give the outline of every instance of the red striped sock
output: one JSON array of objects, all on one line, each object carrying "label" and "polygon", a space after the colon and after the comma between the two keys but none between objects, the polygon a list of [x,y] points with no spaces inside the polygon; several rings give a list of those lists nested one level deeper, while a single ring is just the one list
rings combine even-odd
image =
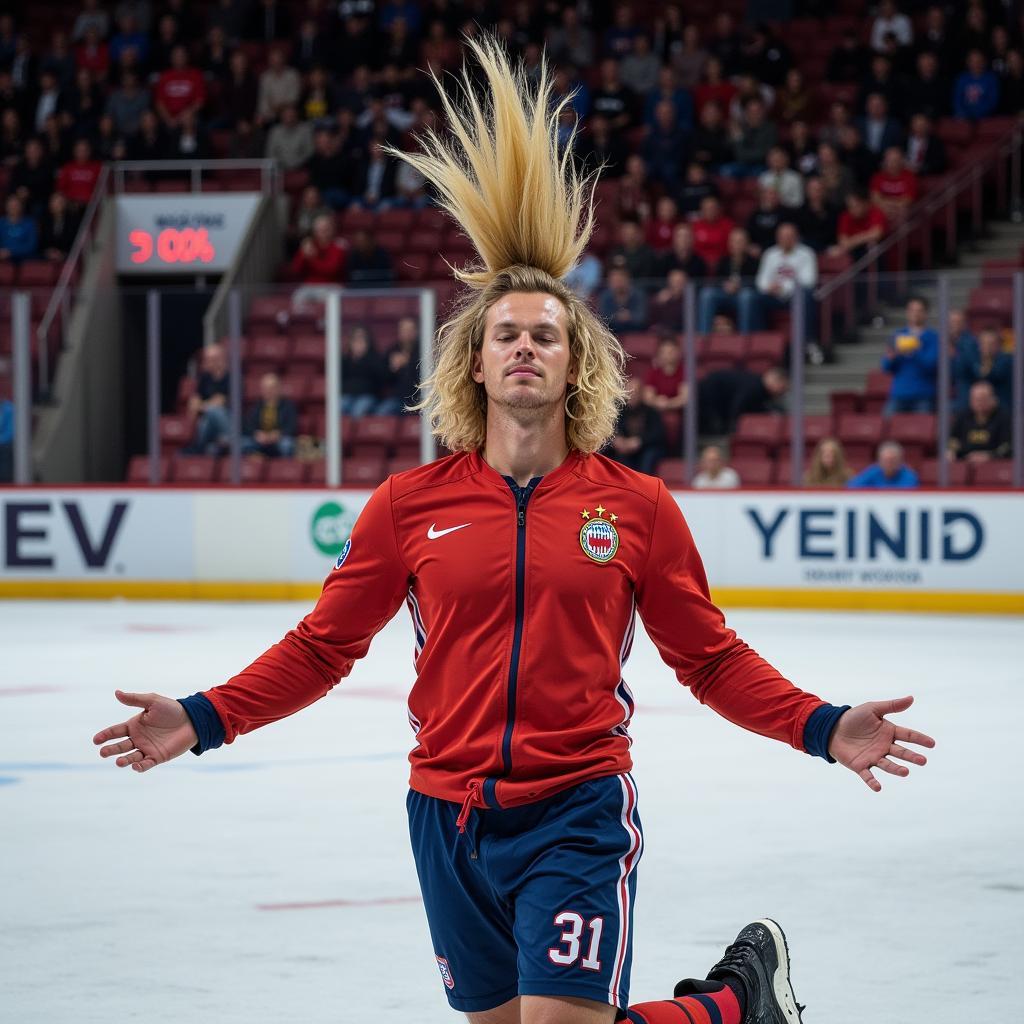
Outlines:
[{"label": "red striped sock", "polygon": [[742,1013],[736,996],[728,986],[723,986],[719,991],[687,995],[673,999],[639,1004],[630,1007],[626,1012],[626,1020],[635,1024],[741,1024]]}]

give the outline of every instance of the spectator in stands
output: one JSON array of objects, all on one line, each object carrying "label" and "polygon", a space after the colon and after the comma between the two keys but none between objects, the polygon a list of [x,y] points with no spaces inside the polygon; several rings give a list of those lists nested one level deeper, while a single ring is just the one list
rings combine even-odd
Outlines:
[{"label": "spectator in stands", "polygon": [[[147,108],[140,117],[140,129],[137,135],[132,139],[130,149],[131,158],[135,160],[161,161],[167,159],[169,152],[169,142],[155,113]],[[150,172],[148,176],[152,179],[154,173]]]},{"label": "spectator in stands", "polygon": [[418,321],[413,317],[407,316],[398,321],[396,343],[388,352],[386,358],[387,370],[390,377],[389,395],[380,403],[379,410],[380,415],[394,415],[406,413],[408,407],[415,406],[419,400],[418,391],[420,378],[419,367],[420,338]]},{"label": "spectator in stands", "polygon": [[600,286],[604,270],[601,262],[592,252],[585,252],[577,264],[566,275],[564,279],[565,284],[581,298],[589,302]]},{"label": "spectator in stands", "polygon": [[884,152],[892,147],[901,147],[904,139],[903,129],[899,121],[891,115],[887,98],[882,93],[876,92],[868,95],[865,106],[865,116],[857,121],[857,127],[864,145],[877,160],[881,159]]},{"label": "spectator in stands", "polygon": [[654,123],[648,127],[642,151],[651,179],[665,187],[673,187],[681,176],[689,155],[688,132],[680,126],[676,109],[670,100],[661,100],[655,106]]},{"label": "spectator in stands", "polygon": [[600,168],[602,180],[616,180],[622,177],[629,151],[622,134],[612,130],[609,120],[604,115],[596,114],[588,119],[586,131],[577,135],[575,149],[578,161],[586,171],[591,172]]},{"label": "spectator in stands", "polygon": [[342,385],[341,408],[342,414],[357,417],[375,414],[379,407],[382,393],[389,384],[387,368],[376,349],[369,328],[359,325],[352,330],[342,360]]},{"label": "spectator in stands", "polygon": [[[680,86],[689,91],[693,89],[701,79],[709,55],[702,42],[698,25],[689,22],[670,39],[668,31],[662,33],[664,52],[663,56],[669,60],[676,74]],[[666,23],[675,18],[682,19],[679,7],[671,6],[666,9]]]},{"label": "spectator in stands", "polygon": [[0,220],[0,262],[17,264],[36,256],[38,248],[38,230],[34,220],[24,215],[24,207],[20,198],[14,194],[8,194],[5,203],[5,215]]},{"label": "spectator in stands", "polygon": [[331,210],[324,202],[318,188],[313,185],[307,185],[301,192],[295,213],[288,226],[287,231],[289,250],[293,253],[301,240],[312,233],[314,221],[322,215],[331,215]]},{"label": "spectator in stands", "polygon": [[698,471],[691,481],[691,486],[696,489],[734,489],[741,486],[741,480],[735,469],[727,465],[722,448],[717,445],[708,445],[702,450]]},{"label": "spectator in stands", "polygon": [[818,279],[817,257],[813,250],[801,243],[797,226],[784,221],[777,229],[775,245],[765,250],[761,258],[756,279],[756,292],[746,291],[740,294],[738,304],[740,330],[745,333],[764,329],[768,314],[775,310],[788,309],[798,287],[802,290],[805,315],[804,324],[807,338],[812,339],[817,337],[813,291]]},{"label": "spectator in stands", "polygon": [[63,262],[67,257],[74,243],[80,221],[69,209],[67,200],[61,192],[53,192],[49,199],[48,206],[42,218],[40,230],[39,251],[43,258],[52,262]]},{"label": "spectator in stands", "polygon": [[65,130],[74,130],[79,136],[92,138],[95,134],[100,115],[103,107],[101,90],[87,69],[81,68],[77,71],[73,86],[62,97],[57,113]]},{"label": "spectator in stands", "polygon": [[220,89],[219,106],[219,114],[212,124],[213,130],[236,128],[240,122],[250,125],[255,124],[260,95],[260,87],[250,68],[248,58],[244,50],[238,49],[232,52],[229,58],[229,72]]},{"label": "spectator in stands", "polygon": [[866,186],[877,167],[877,159],[874,153],[863,144],[859,130],[854,124],[843,127],[840,131],[840,140],[837,152],[840,160],[850,169],[854,183]]},{"label": "spectator in stands", "polygon": [[774,188],[767,186],[759,189],[758,206],[753,210],[748,218],[746,226],[750,241],[752,254],[759,256],[774,243],[779,225],[787,220],[792,221],[795,216],[783,208],[779,195]]},{"label": "spectator in stands", "polygon": [[828,203],[835,208],[840,209],[844,206],[847,196],[857,184],[852,170],[840,161],[837,148],[830,143],[823,142],[818,145],[818,175],[821,179],[825,190]]},{"label": "spectator in stands", "polygon": [[189,413],[196,418],[195,434],[192,445],[184,451],[189,454],[220,455],[224,449],[231,427],[229,406],[230,396],[230,376],[224,347],[218,343],[203,348],[201,355],[201,368],[195,393],[189,401]]},{"label": "spectator in stands", "polygon": [[1011,449],[1012,425],[1008,412],[1001,408],[991,382],[980,380],[970,386],[968,408],[959,413],[954,419],[948,444],[947,458],[963,460],[974,463],[1009,457]]},{"label": "spectator in stands", "polygon": [[[90,29],[86,33],[81,42],[75,49],[75,55],[72,61],[73,66],[89,70],[100,82],[107,78],[110,66],[109,48],[95,29]],[[47,63],[60,82],[61,77],[56,65]],[[70,81],[70,76],[65,78],[61,84],[66,86]]]},{"label": "spectator in stands", "polygon": [[133,61],[139,65],[146,65],[149,58],[149,39],[144,28],[140,27],[138,19],[132,11],[124,10],[122,5],[122,12],[118,16],[118,32],[111,37],[109,44],[110,61],[115,65],[120,65],[127,60],[129,62]]},{"label": "spectator in stands", "polygon": [[916,174],[906,167],[902,149],[894,146],[885,151],[881,169],[872,176],[870,183],[871,199],[890,223],[900,223],[905,217],[918,196],[919,187]]},{"label": "spectator in stands", "polygon": [[343,152],[341,139],[337,133],[324,126],[316,130],[314,137],[314,152],[307,165],[310,184],[316,187],[326,204],[335,210],[344,209],[349,204],[351,188],[351,158],[354,154],[351,149],[349,153]]},{"label": "spectator in stands", "polygon": [[867,51],[860,41],[859,33],[853,28],[844,30],[839,44],[832,52],[829,57],[825,75],[827,81],[836,84],[846,83],[851,84],[858,83],[863,79],[867,69],[868,56]]},{"label": "spectator in stands", "polygon": [[671,102],[679,129],[687,136],[691,134],[694,128],[694,108],[692,98],[688,90],[680,85],[675,71],[671,65],[667,64],[658,69],[656,84],[646,93],[644,121],[649,127],[655,124],[657,107],[661,101]]},{"label": "spectator in stands", "polygon": [[708,267],[695,250],[692,226],[685,224],[677,224],[673,232],[672,246],[663,256],[660,269],[662,274],[667,274],[675,270],[683,271],[686,280],[698,281],[707,275]]},{"label": "spectator in stands", "polygon": [[172,48],[170,67],[161,73],[157,82],[154,94],[155,109],[167,129],[171,130],[181,127],[189,114],[197,118],[206,101],[206,88],[202,73],[196,68],[190,66],[186,46],[178,44]]},{"label": "spectator in stands", "polygon": [[620,411],[614,434],[604,453],[611,458],[639,472],[653,474],[665,451],[665,429],[660,413],[644,401],[640,381],[632,376],[628,382],[628,399]]},{"label": "spectator in stands", "polygon": [[296,279],[308,284],[339,284],[347,278],[347,251],[337,240],[334,218],[330,215],[321,215],[314,220],[312,234],[302,241],[292,261],[291,272]]},{"label": "spectator in stands", "polygon": [[630,272],[625,265],[612,265],[608,271],[606,287],[599,293],[597,306],[600,314],[615,332],[642,331],[647,325],[647,303],[643,291],[633,283]]},{"label": "spectator in stands", "polygon": [[110,17],[108,12],[100,8],[99,0],[82,0],[82,8],[76,16],[72,29],[72,40],[76,42],[84,37],[90,29],[95,30],[100,38],[106,38],[109,32],[110,24]]},{"label": "spectator in stands", "polygon": [[774,146],[768,151],[766,171],[759,176],[758,183],[761,190],[770,189],[776,193],[782,206],[791,209],[801,207],[804,199],[804,183],[800,174],[791,169],[789,154],[783,146]]},{"label": "spectator in stands", "polygon": [[9,183],[10,191],[21,200],[27,213],[33,217],[38,217],[44,210],[54,187],[54,170],[39,139],[33,137],[26,142],[23,155],[14,168]]},{"label": "spectator in stands", "polygon": [[943,73],[939,59],[933,51],[925,50],[917,55],[914,75],[909,76],[904,84],[904,110],[910,115],[923,114],[933,120],[947,115],[951,108],[951,85]]},{"label": "spectator in stands", "polygon": [[637,96],[645,95],[657,87],[661,65],[657,55],[652,52],[650,38],[642,33],[636,36],[633,42],[632,50],[623,57],[621,65],[621,75],[623,83]]},{"label": "spectator in stands", "polygon": [[[960,309],[952,309],[949,314],[948,329],[949,351],[952,361],[952,377],[956,390],[953,405],[954,412],[967,408],[969,383],[973,383],[973,377],[967,381],[967,387],[962,386],[958,380],[958,363],[962,360],[970,361],[978,352],[978,339],[968,328],[964,311]],[[963,373],[962,368],[959,373]]]},{"label": "spectator in stands", "polygon": [[645,238],[647,245],[661,257],[672,247],[674,232],[679,221],[678,207],[674,199],[669,196],[663,196],[657,200],[654,216],[647,222],[645,229]]},{"label": "spectator in stands", "polygon": [[260,380],[260,400],[252,405],[248,411],[243,427],[242,450],[243,454],[259,454],[267,458],[280,457],[290,458],[294,454],[296,437],[298,433],[298,411],[294,401],[281,395],[281,385],[276,373],[266,373]]},{"label": "spectator in stands", "polygon": [[887,222],[883,213],[872,204],[867,194],[862,189],[855,189],[846,196],[846,209],[840,216],[838,222],[838,235],[836,245],[829,251],[833,255],[847,255],[851,260],[856,261],[863,257],[869,249],[880,241],[887,229]]},{"label": "spectator in stands", "polygon": [[870,41],[872,49],[879,52],[883,50],[886,37],[891,34],[895,36],[900,47],[910,47],[913,42],[913,26],[908,16],[898,10],[893,0],[881,0],[878,6],[876,17],[872,25]]},{"label": "spectator in stands", "polygon": [[561,12],[561,24],[548,29],[547,36],[548,51],[552,60],[558,62],[568,61],[579,67],[589,67],[594,63],[595,43],[592,30],[585,24],[581,23],[579,9],[569,4]]},{"label": "spectator in stands", "polygon": [[926,114],[918,113],[911,118],[910,127],[906,145],[906,165],[909,171],[916,175],[937,175],[943,173],[947,166],[946,150],[942,140],[933,134],[931,120]]},{"label": "spectator in stands", "polygon": [[644,222],[651,216],[652,184],[647,174],[646,165],[642,157],[635,153],[626,157],[625,172],[619,180],[617,203],[619,220]]},{"label": "spectator in stands", "polygon": [[686,219],[692,219],[697,215],[701,203],[705,196],[718,194],[716,186],[709,176],[706,167],[695,159],[688,165],[684,181],[680,185],[677,192],[679,211]]},{"label": "spectator in stands", "polygon": [[723,114],[723,107],[718,102],[709,102],[702,107],[699,114],[699,122],[691,141],[691,146],[694,159],[708,168],[717,169],[733,160],[733,148],[731,135]]},{"label": "spectator in stands", "polygon": [[955,117],[975,121],[992,115],[998,107],[1000,83],[995,73],[989,69],[986,55],[981,49],[972,49],[967,56],[966,69],[956,78],[953,100],[953,112]]},{"label": "spectator in stands", "polygon": [[721,369],[710,372],[701,379],[697,386],[700,432],[706,434],[723,434],[732,432],[740,416],[747,413],[782,412],[781,400],[788,389],[788,375],[780,368],[771,368],[760,374],[744,369]]},{"label": "spectator in stands", "polygon": [[884,411],[887,416],[895,413],[934,412],[936,393],[936,374],[939,345],[938,333],[927,325],[927,305],[923,299],[913,297],[906,306],[906,326],[894,333],[882,362],[882,369],[891,374],[893,378],[889,398]]},{"label": "spectator in stands", "polygon": [[879,445],[876,462],[849,480],[846,486],[852,489],[875,488],[907,489],[916,488],[919,484],[918,476],[904,461],[903,447],[897,441],[884,441]]},{"label": "spectator in stands", "polygon": [[[985,382],[990,384],[1001,408],[1008,410],[1012,408],[1012,391],[1013,357],[1003,350],[999,329],[988,325],[980,331],[976,340],[971,336],[961,337],[953,360],[952,373],[956,394],[955,406],[960,409],[967,408],[970,390],[976,382]],[[951,315],[951,337],[953,324]]]},{"label": "spectator in stands", "polygon": [[359,229],[353,233],[348,255],[348,279],[354,285],[382,286],[391,283],[394,277],[392,259],[388,252],[377,244],[376,240],[369,230]]},{"label": "spectator in stands", "polygon": [[712,331],[715,319],[726,309],[734,318],[738,312],[740,297],[747,291],[752,291],[758,267],[757,259],[751,254],[749,237],[743,228],[734,228],[729,234],[726,252],[714,267],[712,276],[716,283],[702,287],[699,294],[698,329],[705,334]]},{"label": "spectator in stands", "polygon": [[599,72],[599,83],[592,96],[592,109],[594,114],[599,114],[607,119],[610,129],[614,132],[623,132],[632,127],[636,120],[637,97],[621,80],[619,64],[615,58],[607,58],[601,62]]},{"label": "spectator in stands", "polygon": [[90,200],[101,172],[101,164],[92,158],[90,142],[86,139],[78,139],[73,145],[73,159],[62,167],[57,177],[57,189],[63,193],[72,207],[84,207]]},{"label": "spectator in stands", "polygon": [[13,404],[8,398],[0,398],[0,483],[10,483],[13,479],[13,449],[14,427],[14,409]]},{"label": "spectator in stands", "polygon": [[609,266],[620,266],[625,268],[634,280],[645,282],[654,279],[659,273],[659,258],[652,248],[644,241],[643,229],[638,221],[633,219],[623,219],[619,226],[619,244],[609,252],[607,258]]},{"label": "spectator in stands", "polygon": [[1004,115],[1017,116],[1024,107],[1024,57],[1020,49],[1014,48],[1007,53],[1006,60],[1006,66],[1000,77],[1000,99],[999,112]]},{"label": "spectator in stands", "polygon": [[642,394],[644,403],[662,413],[667,412],[679,412],[685,405],[689,391],[685,382],[681,348],[674,336],[664,337],[659,343],[651,367],[644,378]]},{"label": "spectator in stands", "polygon": [[817,174],[819,169],[818,144],[815,138],[811,134],[810,128],[807,122],[802,120],[795,120],[790,127],[790,137],[786,147],[792,167],[806,178]]},{"label": "spectator in stands", "polygon": [[208,155],[208,144],[205,131],[201,126],[195,112],[187,109],[181,115],[177,126],[172,129],[167,140],[168,159],[201,160],[206,159]]},{"label": "spectator in stands", "polygon": [[38,91],[31,113],[31,125],[37,133],[43,131],[47,118],[56,114],[62,109],[65,101],[56,76],[52,71],[44,70],[39,77]]},{"label": "spectator in stands", "polygon": [[116,132],[123,136],[133,136],[138,133],[143,113],[149,108],[150,100],[148,92],[140,87],[137,74],[128,70],[122,77],[120,85],[110,93],[104,110],[113,118]]},{"label": "spectator in stands", "polygon": [[268,56],[268,65],[259,77],[258,94],[256,112],[257,121],[262,125],[266,125],[277,120],[282,109],[289,105],[298,105],[301,97],[302,80],[298,70],[287,65],[284,50],[274,45],[270,50]]},{"label": "spectator in stands", "polygon": [[700,214],[692,223],[694,249],[708,267],[715,267],[727,251],[729,238],[736,225],[729,217],[723,214],[721,204],[716,195],[708,195],[700,202]]},{"label": "spectator in stands", "polygon": [[284,171],[296,170],[306,164],[314,152],[313,127],[311,122],[299,119],[299,114],[296,106],[288,104],[281,108],[280,119],[270,130],[267,136],[266,156],[277,161]]},{"label": "spectator in stands", "polygon": [[824,184],[819,177],[807,178],[805,189],[805,202],[798,212],[796,220],[802,240],[818,254],[828,251],[835,243],[837,238],[837,216],[835,210],[828,204]]},{"label": "spectator in stands", "polygon": [[356,171],[353,182],[353,194],[357,197],[352,204],[355,208],[369,210],[381,210],[388,209],[396,194],[397,160],[386,153],[379,141],[370,141],[366,158]]},{"label": "spectator in stands", "polygon": [[721,167],[721,173],[726,176],[739,178],[757,176],[765,169],[768,151],[777,143],[777,130],[775,124],[767,119],[765,103],[758,97],[747,100],[742,119],[736,123],[732,133],[733,161]]},{"label": "spectator in stands", "polygon": [[815,447],[809,467],[804,477],[804,486],[815,487],[845,487],[851,475],[846,465],[844,452],[840,442],[833,438],[823,438]]}]

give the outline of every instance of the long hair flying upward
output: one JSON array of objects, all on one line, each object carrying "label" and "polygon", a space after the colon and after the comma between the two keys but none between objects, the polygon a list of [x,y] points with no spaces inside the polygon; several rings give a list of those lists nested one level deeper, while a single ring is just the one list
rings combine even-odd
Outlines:
[{"label": "long hair flying upward", "polygon": [[586,453],[596,451],[611,437],[619,408],[626,397],[623,375],[625,355],[617,339],[587,305],[561,281],[582,255],[593,227],[593,180],[581,175],[572,160],[570,144],[558,152],[558,119],[569,98],[553,105],[547,67],[542,63],[539,84],[531,86],[520,67],[513,69],[502,46],[492,37],[466,41],[485,78],[486,92],[480,96],[464,66],[459,83],[459,97],[450,97],[432,72],[452,136],[449,141],[430,129],[420,139],[421,153],[389,152],[412,165],[433,183],[439,202],[472,241],[481,262],[477,266],[453,268],[456,277],[468,286],[452,317],[439,328],[435,371],[420,385],[424,396],[417,408],[425,411],[438,438],[451,450],[473,451],[484,445],[486,418],[486,393],[471,377],[472,355],[481,348],[487,311],[502,295],[512,292],[545,292],[559,299],[566,309],[571,361],[577,370],[577,383],[569,389],[566,400],[566,426],[568,446]]}]

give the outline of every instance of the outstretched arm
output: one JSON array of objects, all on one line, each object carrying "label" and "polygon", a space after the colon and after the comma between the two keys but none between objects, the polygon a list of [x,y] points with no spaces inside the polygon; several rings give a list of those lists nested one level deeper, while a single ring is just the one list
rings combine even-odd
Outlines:
[{"label": "outstretched arm", "polygon": [[121,768],[130,766],[139,773],[173,759],[190,750],[197,742],[197,735],[189,716],[179,701],[156,694],[138,694],[116,690],[115,695],[122,704],[143,709],[141,713],[124,722],[106,728],[92,737],[95,745],[105,744],[99,751],[101,757],[106,758],[117,755],[116,765]]},{"label": "outstretched arm", "polygon": [[913,703],[913,696],[898,699],[864,703],[847,711],[839,718],[828,744],[829,754],[837,761],[856,773],[870,789],[878,793],[882,787],[871,771],[876,768],[900,777],[908,776],[909,770],[905,765],[896,763],[895,759],[921,766],[928,762],[924,755],[906,748],[903,744],[908,743],[928,748],[935,747],[935,740],[926,734],[890,722],[883,716],[906,711]]}]

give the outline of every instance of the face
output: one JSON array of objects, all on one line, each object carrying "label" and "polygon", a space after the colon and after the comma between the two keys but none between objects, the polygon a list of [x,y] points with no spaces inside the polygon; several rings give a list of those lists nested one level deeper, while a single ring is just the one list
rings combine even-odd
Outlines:
[{"label": "face", "polygon": [[978,339],[980,352],[986,359],[990,359],[998,354],[1000,347],[1000,340],[998,332],[991,330],[983,330]]},{"label": "face", "polygon": [[928,136],[930,125],[927,117],[919,114],[914,116],[911,121],[911,130],[912,134],[918,137]]},{"label": "face", "polygon": [[710,196],[703,199],[700,206],[701,217],[705,220],[709,221],[713,221],[717,220],[720,212],[718,200]]},{"label": "face", "polygon": [[680,362],[680,348],[675,342],[667,341],[660,344],[657,351],[657,358],[659,365],[669,372],[673,372]]},{"label": "face", "polygon": [[558,299],[546,292],[508,293],[496,301],[487,312],[481,346],[473,355],[472,379],[483,385],[489,402],[508,409],[529,410],[545,410],[564,402],[567,386],[576,383],[576,372],[571,360],[566,309]]},{"label": "face", "polygon": [[273,402],[277,401],[280,391],[280,386],[278,378],[275,374],[265,374],[261,379],[261,396],[265,402]]},{"label": "face", "polygon": [[949,333],[954,339],[964,331],[966,323],[964,313],[959,310],[954,310],[950,312],[949,321]]},{"label": "face", "polygon": [[413,343],[418,339],[418,328],[416,320],[410,317],[404,317],[398,322],[397,336],[398,340],[401,344],[406,345]]},{"label": "face", "polygon": [[691,229],[686,225],[681,224],[677,226],[673,234],[673,245],[676,250],[680,252],[687,252],[691,249],[693,238]]},{"label": "face", "polygon": [[796,229],[792,224],[784,223],[777,230],[776,236],[778,245],[785,251],[789,251],[797,244],[798,238]]},{"label": "face", "polygon": [[913,326],[919,327],[924,325],[926,317],[926,309],[923,303],[918,300],[913,300],[907,304],[906,310],[908,323]]},{"label": "face", "polygon": [[867,113],[870,118],[877,119],[881,119],[885,117],[887,106],[883,97],[878,94],[873,94],[868,97],[866,107]]},{"label": "face", "polygon": [[676,206],[674,201],[668,197],[662,197],[657,204],[657,215],[658,219],[668,222],[674,221],[676,217]]},{"label": "face", "polygon": [[710,446],[702,452],[701,463],[702,469],[706,472],[712,475],[716,475],[722,469],[723,463],[722,451],[717,446]]},{"label": "face", "polygon": [[890,147],[885,153],[883,160],[883,166],[885,171],[891,175],[897,175],[901,173],[903,169],[903,159],[901,151],[894,147]]},{"label": "face", "polygon": [[18,220],[21,215],[21,202],[14,196],[8,196],[5,206],[6,217],[11,220]]},{"label": "face", "polygon": [[742,229],[734,229],[729,235],[727,244],[729,252],[733,255],[740,255],[744,253],[747,247],[748,241],[746,232]]},{"label": "face", "polygon": [[836,467],[838,460],[838,452],[834,442],[827,441],[822,444],[820,451],[820,460],[822,467],[830,471]]},{"label": "face", "polygon": [[978,382],[971,387],[969,395],[969,403],[972,412],[981,417],[987,417],[993,410],[997,404],[993,390],[990,384],[983,382]]},{"label": "face", "polygon": [[972,51],[967,60],[967,65],[972,75],[979,76],[985,71],[985,59],[983,54],[979,51]]},{"label": "face", "polygon": [[884,445],[880,450],[878,456],[878,462],[885,475],[889,477],[895,476],[898,472],[902,464],[902,452],[897,446]]},{"label": "face", "polygon": [[204,349],[203,353],[202,362],[204,370],[213,376],[218,377],[222,375],[226,370],[227,363],[225,350],[219,345],[211,345]]},{"label": "face", "polygon": [[313,225],[313,234],[314,238],[318,244],[325,245],[332,241],[334,236],[334,226],[332,218],[327,216],[321,216],[316,218]]},{"label": "face", "polygon": [[360,358],[368,352],[369,348],[369,341],[367,333],[364,329],[358,328],[351,334],[349,346],[351,355],[356,358]]}]

